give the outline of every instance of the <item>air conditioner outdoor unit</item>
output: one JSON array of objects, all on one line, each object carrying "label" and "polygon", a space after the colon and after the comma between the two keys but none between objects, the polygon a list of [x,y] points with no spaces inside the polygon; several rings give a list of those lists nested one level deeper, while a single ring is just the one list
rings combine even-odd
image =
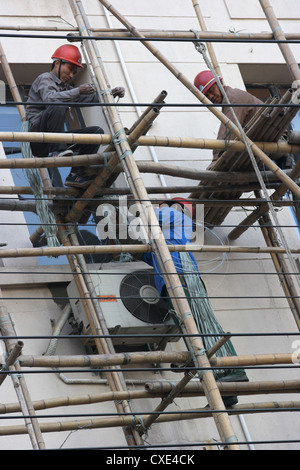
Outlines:
[{"label": "air conditioner outdoor unit", "polygon": [[[165,337],[166,334],[178,334],[179,332],[173,320],[168,313],[168,307],[155,288],[153,270],[146,264],[141,262],[126,264],[125,270],[121,263],[112,270],[89,270],[94,285],[96,294],[101,307],[109,334],[116,335],[147,335],[147,337],[134,336],[123,338],[119,336],[111,339],[115,345],[136,345],[140,346],[150,344],[160,345],[169,341],[178,341],[179,337]],[[91,335],[91,329],[74,280],[66,287],[76,323],[81,325],[83,335]],[[84,339],[85,344],[93,344],[93,341]],[[162,335],[160,338],[152,335]]]}]

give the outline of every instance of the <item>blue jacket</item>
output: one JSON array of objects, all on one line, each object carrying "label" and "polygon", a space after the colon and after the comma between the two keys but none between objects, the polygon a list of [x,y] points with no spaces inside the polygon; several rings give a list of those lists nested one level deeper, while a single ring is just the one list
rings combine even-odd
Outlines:
[{"label": "blue jacket", "polygon": [[[185,215],[184,213],[177,211],[171,207],[162,207],[161,209],[157,208],[155,210],[156,215],[167,244],[178,245],[185,245],[191,242],[192,239],[193,225],[191,218]],[[143,256],[143,260],[148,264],[152,266],[156,275],[154,277],[157,290],[158,290],[160,294],[165,283],[157,262],[153,253],[145,253]],[[184,274],[183,271],[179,252],[171,252],[171,256],[178,274]],[[190,256],[194,266],[198,272],[198,269],[196,261],[192,253],[190,251]]]}]

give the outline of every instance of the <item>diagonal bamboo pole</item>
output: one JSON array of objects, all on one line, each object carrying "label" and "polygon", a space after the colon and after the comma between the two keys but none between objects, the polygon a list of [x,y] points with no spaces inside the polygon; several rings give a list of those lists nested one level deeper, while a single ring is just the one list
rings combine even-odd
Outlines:
[{"label": "diagonal bamboo pole", "polygon": [[[161,62],[165,65],[172,74],[182,83],[204,104],[211,105],[211,101],[207,99],[203,93],[199,90],[172,64],[165,58],[161,52],[148,41],[141,41],[144,46]],[[247,140],[254,154],[272,171],[277,175],[279,179],[286,183],[287,186],[291,191],[300,196],[300,189],[298,185],[287,176],[257,145],[248,138]],[[97,0],[105,7],[136,37],[140,38],[141,40],[146,38],[126,19],[106,0]],[[243,136],[235,124],[231,121],[220,111],[213,107],[209,107],[210,111],[227,127],[228,131],[231,131],[239,140],[243,140]]]}]

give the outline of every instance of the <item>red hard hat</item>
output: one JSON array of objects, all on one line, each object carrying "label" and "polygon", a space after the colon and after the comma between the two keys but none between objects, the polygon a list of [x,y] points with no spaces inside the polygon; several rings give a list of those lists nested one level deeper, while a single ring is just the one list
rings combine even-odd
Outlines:
[{"label": "red hard hat", "polygon": [[81,68],[84,68],[82,64],[82,58],[79,50],[76,46],[68,44],[67,45],[63,45],[58,48],[53,54],[51,58],[55,60],[56,59],[57,59],[72,63]]},{"label": "red hard hat", "polygon": [[211,71],[208,70],[206,71],[201,72],[195,77],[194,84],[198,90],[199,89],[204,95],[216,82],[216,79]]},{"label": "red hard hat", "polygon": [[185,199],[181,197],[176,197],[162,202],[160,205],[160,206],[165,203],[168,204],[176,203],[176,202],[183,206],[185,206],[189,211],[192,217],[193,213],[193,208],[192,203]]}]

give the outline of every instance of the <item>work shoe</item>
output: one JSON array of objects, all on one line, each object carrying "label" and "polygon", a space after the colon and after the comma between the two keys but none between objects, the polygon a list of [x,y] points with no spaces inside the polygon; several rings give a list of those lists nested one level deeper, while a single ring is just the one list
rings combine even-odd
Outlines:
[{"label": "work shoe", "polygon": [[74,151],[66,149],[68,150],[66,150],[61,152],[57,151],[49,153],[48,156],[49,157],[59,157],[72,156]]},{"label": "work shoe", "polygon": [[89,186],[93,181],[93,180],[88,177],[87,177],[73,173],[70,173],[68,177],[66,179],[64,184],[68,187],[79,188],[83,188],[83,189]]}]

